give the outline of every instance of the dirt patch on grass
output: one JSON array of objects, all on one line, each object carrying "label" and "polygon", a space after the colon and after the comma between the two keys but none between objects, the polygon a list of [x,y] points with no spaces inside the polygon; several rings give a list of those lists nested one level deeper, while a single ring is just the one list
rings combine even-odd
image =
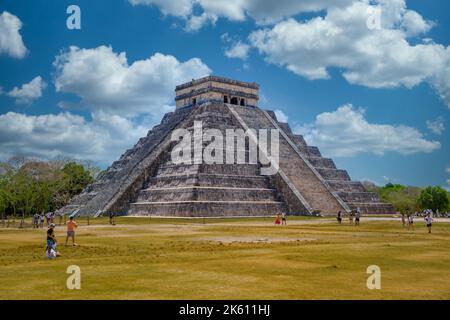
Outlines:
[{"label": "dirt patch on grass", "polygon": [[264,237],[252,236],[254,237],[248,236],[243,237],[237,236],[224,236],[220,237],[215,237],[201,238],[197,240],[204,241],[210,241],[226,243],[270,243],[291,242],[315,241],[318,239],[310,238],[286,238]]}]

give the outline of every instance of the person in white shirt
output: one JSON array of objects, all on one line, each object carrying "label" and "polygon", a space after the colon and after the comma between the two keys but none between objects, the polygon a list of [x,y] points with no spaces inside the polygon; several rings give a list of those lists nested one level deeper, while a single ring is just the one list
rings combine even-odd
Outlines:
[{"label": "person in white shirt", "polygon": [[359,226],[360,225],[360,221],[361,213],[359,206],[356,211],[355,218],[355,226]]},{"label": "person in white shirt", "polygon": [[427,233],[431,233],[431,231],[433,219],[430,213],[428,213],[425,217],[424,219],[425,221],[429,232]]},{"label": "person in white shirt", "polygon": [[409,215],[408,218],[408,230],[413,229],[414,231],[414,227],[413,222],[414,224],[414,219],[413,215]]}]

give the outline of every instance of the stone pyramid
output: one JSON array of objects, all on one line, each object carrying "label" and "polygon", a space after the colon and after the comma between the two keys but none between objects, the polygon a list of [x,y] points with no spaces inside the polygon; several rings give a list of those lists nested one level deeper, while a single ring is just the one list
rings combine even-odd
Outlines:
[{"label": "stone pyramid", "polygon": [[[360,182],[352,181],[346,171],[337,169],[332,159],[322,157],[318,147],[308,146],[302,136],[294,134],[287,123],[279,122],[273,112],[258,108],[259,88],[257,84],[237,81],[215,76],[208,76],[176,87],[176,110],[165,115],[160,124],[156,126],[132,148],[128,150],[101,175],[93,184],[88,186],[82,193],[71,200],[65,211],[70,212],[78,209],[78,214],[95,216],[113,213],[117,215],[138,215],[196,217],[241,216],[271,216],[282,211],[292,215],[334,215],[339,211],[348,212],[359,207],[363,213],[394,213],[393,205],[380,202],[377,194],[368,192]],[[185,129],[192,133],[196,121],[201,121],[204,129],[216,129],[224,133],[227,129],[279,129],[279,169],[275,175],[261,175],[262,163],[226,164],[209,164],[203,163],[177,164],[172,162],[171,153],[178,142],[172,140],[172,133],[177,129]],[[246,142],[244,151],[248,158],[249,146]],[[203,143],[200,148],[205,148],[208,143]]]}]

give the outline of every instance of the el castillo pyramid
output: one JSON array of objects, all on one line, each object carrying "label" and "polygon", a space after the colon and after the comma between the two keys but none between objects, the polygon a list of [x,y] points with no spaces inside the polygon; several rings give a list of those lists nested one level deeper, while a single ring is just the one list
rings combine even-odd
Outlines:
[{"label": "el castillo pyramid", "polygon": [[[213,76],[209,76],[176,86],[176,110],[165,115],[160,123],[148,132],[147,136],[140,139],[134,147],[128,150],[94,182],[64,208],[67,213],[77,210],[79,215],[139,215],[193,217],[244,216],[271,216],[282,211],[292,215],[334,215],[339,211],[346,212],[358,208],[364,213],[394,213],[393,205],[381,202],[376,193],[368,192],[360,182],[352,181],[347,172],[336,168],[332,159],[324,158],[317,147],[307,145],[302,136],[294,134],[287,123],[279,122],[273,112],[260,109],[257,105],[259,100],[259,86],[255,83],[244,82]],[[275,175],[261,175],[262,163],[229,164],[205,163],[177,164],[172,162],[171,153],[176,144],[172,139],[172,133],[177,129],[193,130],[195,121],[202,121],[203,127],[217,129],[223,132],[227,129],[279,129],[279,168]]]}]

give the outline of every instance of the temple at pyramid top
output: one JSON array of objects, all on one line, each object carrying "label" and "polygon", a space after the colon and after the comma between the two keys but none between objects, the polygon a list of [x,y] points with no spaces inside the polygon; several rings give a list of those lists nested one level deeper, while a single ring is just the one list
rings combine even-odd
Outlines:
[{"label": "temple at pyramid top", "polygon": [[253,82],[244,82],[216,76],[208,76],[177,86],[175,90],[176,94],[176,107],[178,108],[202,104],[206,102],[218,102],[244,106],[257,106],[259,99],[259,85]]}]

